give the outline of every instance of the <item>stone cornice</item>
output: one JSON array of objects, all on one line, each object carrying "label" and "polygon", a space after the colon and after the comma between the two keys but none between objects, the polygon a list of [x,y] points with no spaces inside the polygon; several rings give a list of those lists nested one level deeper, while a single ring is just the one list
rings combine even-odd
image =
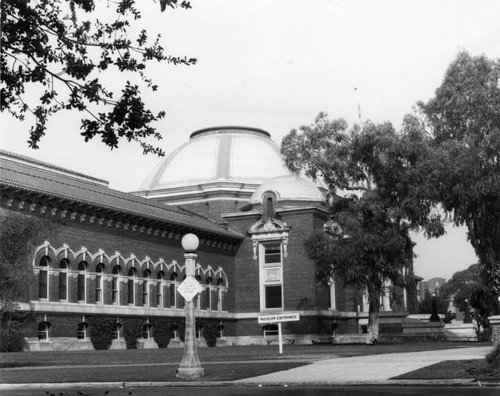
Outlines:
[{"label": "stone cornice", "polygon": [[41,216],[46,218],[62,220],[99,227],[104,227],[158,238],[179,239],[184,233],[193,232],[198,235],[203,245],[221,249],[236,250],[243,236],[233,231],[220,230],[220,233],[198,227],[178,223],[159,218],[147,216],[99,205],[95,205],[85,202],[60,196],[31,191],[27,188],[12,186],[0,185],[2,193],[0,200],[0,206]]}]

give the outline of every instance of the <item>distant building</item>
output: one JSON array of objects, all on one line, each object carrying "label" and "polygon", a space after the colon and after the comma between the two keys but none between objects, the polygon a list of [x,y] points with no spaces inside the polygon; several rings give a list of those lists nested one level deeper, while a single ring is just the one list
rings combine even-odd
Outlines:
[{"label": "distant building", "polygon": [[[177,289],[185,277],[184,254],[180,242],[183,235],[194,232],[200,239],[195,276],[204,288],[197,302],[197,324],[209,319],[218,323],[220,345],[264,344],[276,337],[276,325],[258,325],[257,316],[268,313],[299,312],[301,320],[283,324],[285,336],[297,343],[310,343],[314,340],[331,340],[331,334],[361,333],[366,330],[368,305],[366,296],[351,289],[346,289],[335,279],[324,285],[317,284],[315,263],[308,256],[304,242],[315,229],[328,230],[330,225],[328,208],[331,198],[325,188],[305,178],[292,174],[285,168],[278,148],[266,131],[252,128],[224,127],[206,129],[192,133],[190,140],[157,165],[134,194],[111,190],[105,181],[5,151],[0,151],[0,216],[7,216],[12,212],[49,221],[53,228],[37,242],[29,263],[35,276],[29,299],[19,302],[21,309],[34,311],[35,322],[26,324],[23,329],[31,350],[92,349],[88,333],[90,318],[101,317],[114,318],[113,348],[124,348],[123,327],[128,318],[140,319],[144,325],[139,347],[154,347],[155,319],[168,319],[172,324],[170,345],[180,345],[178,326],[184,318],[184,301]],[[382,295],[381,327],[397,325],[404,315],[405,301],[393,312],[390,283]],[[202,344],[203,330],[200,324],[197,333]],[[435,281],[427,287],[433,291],[437,287]]]},{"label": "distant building", "polygon": [[441,277],[436,277],[429,279],[424,281],[424,280],[420,281],[417,285],[417,290],[420,301],[422,301],[425,297],[426,293],[439,295],[439,291],[442,286],[446,283],[446,279]]}]

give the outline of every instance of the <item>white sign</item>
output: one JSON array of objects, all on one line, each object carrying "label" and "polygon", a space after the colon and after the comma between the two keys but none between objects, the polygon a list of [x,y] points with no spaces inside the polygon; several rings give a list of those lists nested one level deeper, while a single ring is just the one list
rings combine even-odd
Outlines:
[{"label": "white sign", "polygon": [[198,281],[192,276],[189,276],[178,286],[177,290],[188,303],[198,294],[204,289]]},{"label": "white sign", "polygon": [[259,324],[268,323],[277,323],[291,321],[299,321],[300,317],[299,313],[285,313],[281,314],[270,314],[268,315],[258,316],[258,322]]}]

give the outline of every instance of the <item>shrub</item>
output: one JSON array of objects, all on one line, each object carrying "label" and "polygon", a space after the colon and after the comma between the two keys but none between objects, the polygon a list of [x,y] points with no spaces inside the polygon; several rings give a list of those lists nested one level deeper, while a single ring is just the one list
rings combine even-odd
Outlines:
[{"label": "shrub", "polygon": [[486,356],[486,361],[488,364],[492,369],[496,369],[500,368],[500,344],[498,344],[493,351]]},{"label": "shrub", "polygon": [[90,337],[93,347],[97,350],[107,350],[111,346],[113,339],[114,323],[115,325],[116,320],[112,318],[104,317],[89,317],[88,320],[90,333]]},{"label": "shrub", "polygon": [[206,341],[208,347],[215,347],[218,336],[219,330],[219,323],[216,321],[207,321],[202,323],[203,331],[203,335]]},{"label": "shrub", "polygon": [[172,326],[177,326],[178,331],[180,340],[183,342],[185,341],[185,319],[176,319],[172,321]]},{"label": "shrub", "polygon": [[123,331],[127,349],[137,349],[137,344],[138,344],[137,340],[142,337],[142,333],[143,321],[142,319],[134,318],[129,318],[124,320],[124,324]]},{"label": "shrub", "polygon": [[153,328],[153,337],[159,348],[167,348],[170,341],[171,332],[171,328],[173,323],[171,320],[164,318],[157,318],[149,320]]},{"label": "shrub", "polygon": [[0,329],[0,352],[23,352],[25,344],[25,340],[22,334],[19,330],[20,326],[18,322],[11,322],[10,326],[5,329]]}]

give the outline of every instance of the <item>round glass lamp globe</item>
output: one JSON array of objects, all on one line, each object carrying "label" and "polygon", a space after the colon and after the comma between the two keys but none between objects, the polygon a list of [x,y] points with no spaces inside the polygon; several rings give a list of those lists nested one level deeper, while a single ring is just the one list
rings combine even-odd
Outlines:
[{"label": "round glass lamp globe", "polygon": [[186,252],[191,252],[195,251],[198,247],[199,245],[199,241],[198,237],[194,234],[190,233],[183,236],[181,243],[183,248]]}]

